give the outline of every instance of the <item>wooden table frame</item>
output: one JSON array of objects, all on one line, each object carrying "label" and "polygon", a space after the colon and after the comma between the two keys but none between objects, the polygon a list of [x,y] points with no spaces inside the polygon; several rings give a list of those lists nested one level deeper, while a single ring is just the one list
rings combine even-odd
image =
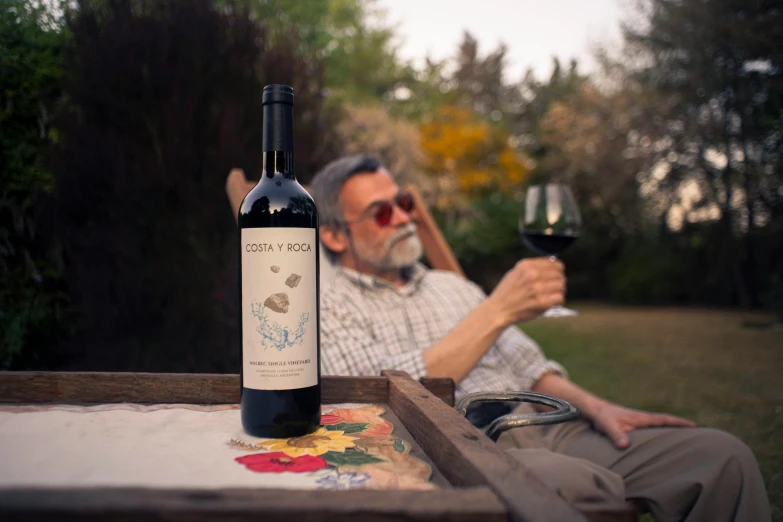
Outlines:
[{"label": "wooden table frame", "polygon": [[[371,490],[313,491],[278,490],[255,488],[214,489],[210,491],[131,488],[22,488],[0,489],[0,518],[8,522],[18,520],[148,520],[308,522],[342,521],[363,522],[399,520],[456,522],[467,521],[496,522],[507,520],[552,522],[585,521],[635,521],[624,505],[598,511],[580,513],[540,482],[535,476],[501,450],[453,409],[454,385],[450,379],[424,379],[419,384],[403,372],[385,371],[380,377],[322,377],[322,403],[361,402],[387,404],[438,469],[455,488],[426,491],[375,491]],[[125,402],[140,403],[236,404],[239,400],[239,375],[203,374],[0,372],[0,404],[100,404]]]}]

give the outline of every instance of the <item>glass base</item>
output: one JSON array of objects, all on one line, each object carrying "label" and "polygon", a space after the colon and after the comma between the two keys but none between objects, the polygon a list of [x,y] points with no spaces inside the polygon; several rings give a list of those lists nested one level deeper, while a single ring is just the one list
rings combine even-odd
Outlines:
[{"label": "glass base", "polygon": [[549,318],[555,318],[576,316],[580,314],[577,311],[557,305],[545,311],[542,315],[542,317]]}]

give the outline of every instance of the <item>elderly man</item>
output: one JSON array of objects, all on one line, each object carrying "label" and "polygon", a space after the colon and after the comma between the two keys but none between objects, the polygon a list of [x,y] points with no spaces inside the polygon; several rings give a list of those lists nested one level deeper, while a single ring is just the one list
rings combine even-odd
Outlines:
[{"label": "elderly man", "polygon": [[669,415],[632,410],[599,398],[569,381],[562,366],[546,358],[539,347],[516,326],[563,302],[565,282],[562,263],[544,258],[519,261],[488,296],[476,285],[452,273],[430,270],[417,262],[423,251],[412,219],[413,199],[399,189],[391,174],[375,158],[355,155],[334,161],[317,174],[310,188],[319,209],[321,241],[339,268],[331,284],[323,288],[321,306],[322,373],[342,375],[377,375],[383,369],[401,369],[417,379],[424,376],[451,377],[457,384],[457,392],[530,390],[566,399],[581,411],[585,420],[541,428],[517,428],[503,435],[498,443],[573,504],[615,502],[628,498],[645,500],[657,521],[737,521],[758,522],[771,519],[763,481],[752,452],[735,437],[717,430],[695,427],[692,422]]}]

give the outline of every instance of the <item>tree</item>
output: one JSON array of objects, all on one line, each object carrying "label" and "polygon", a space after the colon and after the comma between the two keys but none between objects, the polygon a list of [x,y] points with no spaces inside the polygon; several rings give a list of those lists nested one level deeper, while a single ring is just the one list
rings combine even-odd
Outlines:
[{"label": "tree", "polygon": [[572,295],[618,299],[639,302],[663,302],[672,297],[673,278],[670,257],[664,248],[654,256],[650,255],[651,246],[657,246],[655,227],[650,226],[656,219],[654,196],[643,190],[637,174],[649,168],[647,155],[638,153],[634,137],[649,116],[646,110],[650,93],[639,90],[609,87],[600,88],[592,81],[584,79],[569,93],[550,103],[548,110],[536,125],[538,130],[536,144],[538,155],[536,170],[540,181],[566,183],[574,193],[579,204],[584,224],[580,239],[564,256],[569,272],[569,290]]},{"label": "tree", "polygon": [[658,93],[662,100],[660,117],[668,132],[662,139],[649,140],[648,155],[657,159],[656,174],[665,178],[669,187],[679,192],[686,182],[697,195],[694,203],[716,214],[722,226],[721,241],[725,247],[720,256],[726,263],[725,278],[733,282],[737,301],[744,305],[758,304],[763,282],[756,277],[771,270],[767,261],[758,257],[760,248],[770,257],[780,252],[781,242],[770,235],[771,244],[757,241],[764,228],[774,229],[781,219],[783,203],[780,187],[783,179],[783,51],[779,43],[783,38],[783,12],[778,1],[763,0],[748,2],[737,0],[649,0],[640,4],[647,23],[642,26],[624,28],[629,53],[635,60],[634,80]]},{"label": "tree", "polygon": [[519,114],[522,100],[518,86],[508,82],[505,77],[507,47],[502,43],[493,51],[484,56],[480,56],[478,50],[478,41],[469,33],[465,31],[456,56],[456,69],[451,78],[450,84],[453,89],[454,103],[459,106],[467,108],[500,126],[504,126],[508,130],[512,130],[509,126]]},{"label": "tree", "polygon": [[392,109],[418,120],[424,153],[424,170],[433,187],[434,212],[469,276],[489,289],[497,282],[498,278],[519,256],[521,250],[517,229],[520,192],[529,172],[529,161],[511,132],[521,107],[520,90],[505,80],[506,49],[502,44],[487,54],[480,54],[478,41],[466,31],[454,58],[443,62],[428,61],[410,88],[409,96],[391,104]]},{"label": "tree", "polygon": [[582,211],[590,211],[592,219],[588,225],[599,228],[611,238],[636,234],[642,226],[645,216],[636,176],[639,171],[647,166],[646,159],[629,153],[629,133],[633,130],[631,113],[639,106],[640,100],[632,91],[602,92],[590,82],[583,82],[572,94],[552,103],[540,122],[539,145],[548,152],[539,159],[536,169],[547,174],[547,181],[568,183],[581,205]]},{"label": "tree", "polygon": [[77,347],[85,358],[72,366],[99,369],[194,371],[231,371],[238,366],[237,336],[236,227],[223,190],[226,176],[232,166],[257,174],[261,157],[262,89],[266,83],[289,83],[296,91],[295,131],[296,171],[304,182],[331,157],[327,147],[334,143],[323,107],[323,68],[318,60],[297,54],[298,44],[277,39],[273,46],[243,1],[215,3],[208,0],[172,0],[138,3],[110,0],[80,3],[66,14],[72,38],[64,53],[65,65],[64,93],[70,103],[58,119],[62,137],[57,152],[58,229],[67,261],[65,275],[80,316]]},{"label": "tree", "polygon": [[371,154],[381,159],[385,165],[397,178],[398,183],[415,183],[428,201],[433,192],[430,180],[423,174],[424,152],[421,145],[421,136],[418,128],[414,123],[393,117],[380,106],[353,106],[349,105],[344,108],[344,115],[336,128],[336,132],[343,147],[342,154]]},{"label": "tree", "polygon": [[466,30],[453,58],[440,61],[427,59],[422,69],[416,71],[414,79],[401,82],[403,88],[396,98],[387,101],[392,110],[415,120],[423,120],[435,114],[440,106],[451,105],[467,109],[496,126],[502,127],[509,133],[523,108],[520,87],[506,79],[507,48],[502,44],[483,56],[479,51],[479,41]]},{"label": "tree", "polygon": [[287,42],[292,34],[296,36],[299,54],[317,56],[325,65],[325,84],[332,96],[340,101],[355,103],[383,100],[393,95],[392,91],[401,83],[408,82],[412,79],[412,69],[398,60],[393,27],[386,23],[383,11],[371,0],[254,0],[252,4],[254,11],[269,29],[271,38],[285,38]]},{"label": "tree", "polygon": [[[538,81],[532,71],[528,70],[522,80],[517,87],[519,95],[518,109],[509,122],[512,134],[516,137],[521,147],[529,157],[537,161],[545,156],[548,150],[542,139],[541,122],[553,103],[566,100],[572,95],[577,92],[581,85],[588,81],[587,77],[578,72],[578,65],[575,59],[571,61],[568,70],[564,71],[559,59],[553,57],[553,71],[546,82]],[[534,176],[548,176],[548,172],[535,171]]]},{"label": "tree", "polygon": [[51,206],[50,194],[55,186],[49,163],[49,147],[56,139],[57,132],[52,126],[51,117],[60,95],[59,81],[61,74],[60,54],[61,38],[58,25],[42,4],[21,0],[0,0],[0,280],[0,369],[32,364],[47,352],[46,347],[55,343],[59,329],[58,320],[65,302],[59,287],[59,260],[46,218]]},{"label": "tree", "polygon": [[425,152],[425,170],[436,182],[436,206],[443,210],[461,206],[467,197],[484,192],[503,191],[507,192],[519,188],[528,170],[523,156],[517,153],[511,145],[510,136],[501,129],[476,116],[471,110],[453,106],[443,106],[432,119],[421,124],[422,146]]}]

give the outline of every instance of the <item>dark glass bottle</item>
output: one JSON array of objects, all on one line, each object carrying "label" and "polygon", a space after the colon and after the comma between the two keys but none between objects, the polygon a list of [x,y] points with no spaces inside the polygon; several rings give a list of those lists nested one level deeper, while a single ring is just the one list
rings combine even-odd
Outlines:
[{"label": "dark glass bottle", "polygon": [[253,436],[281,438],[303,435],[316,429],[320,422],[319,280],[319,253],[318,214],[313,200],[295,178],[293,164],[293,88],[281,85],[268,85],[263,90],[263,173],[260,181],[245,197],[239,209],[240,321],[242,364],[241,371],[241,417],[244,430]]}]

